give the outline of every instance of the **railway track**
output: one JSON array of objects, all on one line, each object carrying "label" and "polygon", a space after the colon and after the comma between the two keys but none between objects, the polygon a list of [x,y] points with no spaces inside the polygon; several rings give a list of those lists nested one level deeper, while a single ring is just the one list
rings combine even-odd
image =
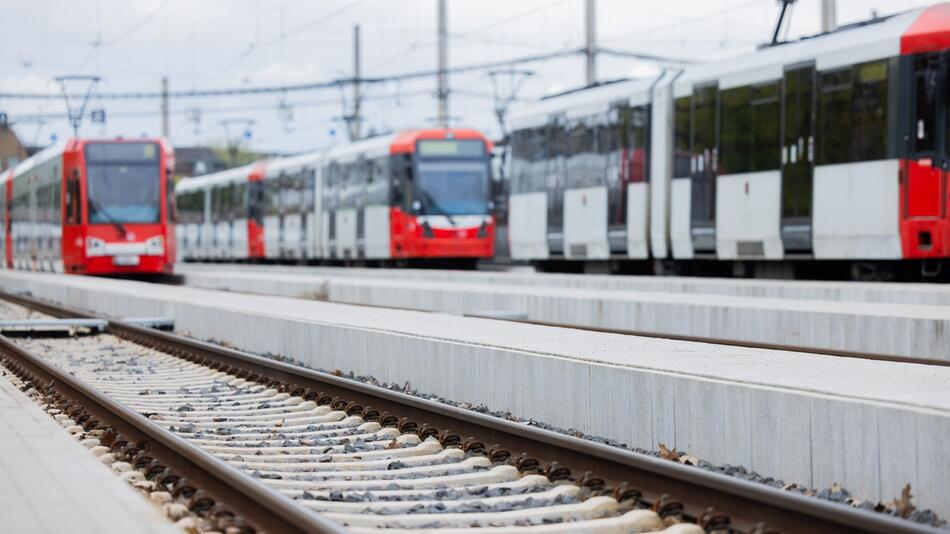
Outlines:
[{"label": "railway track", "polygon": [[[933,532],[930,528],[880,514],[871,513],[457,408],[222,347],[111,320],[106,334],[64,338],[0,339],[4,365],[64,405],[70,418],[82,426],[79,437],[99,435],[107,428],[119,435],[107,453],[143,469],[145,477],[164,473],[171,494],[199,516],[226,511],[234,525],[276,532],[338,532],[334,522],[356,532],[387,528],[454,532],[478,527],[489,532],[663,532],[674,534],[709,532]],[[20,296],[1,295],[7,299],[57,317],[78,317],[84,314]]]}]

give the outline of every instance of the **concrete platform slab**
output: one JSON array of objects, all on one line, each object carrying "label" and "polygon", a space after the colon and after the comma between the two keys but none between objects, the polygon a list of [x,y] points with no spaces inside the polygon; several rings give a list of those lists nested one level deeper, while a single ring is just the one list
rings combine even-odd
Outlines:
[{"label": "concrete platform slab", "polygon": [[767,475],[808,485],[819,485],[833,479],[866,499],[890,501],[906,482],[915,487],[916,505],[950,515],[950,493],[945,490],[950,471],[944,444],[950,440],[950,368],[843,358],[616,335],[428,313],[357,306],[271,296],[249,295],[72,276],[0,272],[0,284],[7,289],[27,289],[37,296],[112,315],[159,315],[175,317],[177,327],[199,338],[225,341],[245,350],[286,355],[313,367],[375,376],[383,382],[408,383],[418,390],[623,441],[631,446],[653,449],[661,442],[712,462],[739,464]]},{"label": "concrete platform slab", "polygon": [[[721,278],[545,273],[525,272],[524,268],[507,271],[474,271],[431,269],[393,269],[311,266],[179,263],[175,271],[186,276],[200,273],[219,272],[286,274],[321,277],[377,278],[393,280],[451,281],[456,282],[527,286],[540,286],[585,289],[706,294],[735,296],[887,303],[925,305],[950,305],[950,285],[925,283],[855,282]],[[294,285],[284,290],[288,296],[302,296]],[[313,287],[302,287],[303,292],[313,292]],[[303,283],[312,284],[312,280],[299,279]]]},{"label": "concrete platform slab", "polygon": [[858,302],[793,298],[777,298],[612,289],[599,289],[507,283],[488,283],[353,276],[330,276],[252,271],[220,271],[199,269],[185,273],[185,284],[197,287],[207,287],[252,293],[282,295],[328,300],[334,302],[394,307],[461,314],[505,313],[534,321],[665,335],[713,338],[743,342],[782,345],[809,350],[853,351],[899,357],[950,360],[950,306]]},{"label": "concrete platform slab", "polygon": [[158,509],[90,454],[88,450],[74,440],[37,405],[4,377],[0,375],[0,532],[19,533],[86,533],[91,534],[139,532],[153,534],[182,534],[180,530],[161,515]]}]

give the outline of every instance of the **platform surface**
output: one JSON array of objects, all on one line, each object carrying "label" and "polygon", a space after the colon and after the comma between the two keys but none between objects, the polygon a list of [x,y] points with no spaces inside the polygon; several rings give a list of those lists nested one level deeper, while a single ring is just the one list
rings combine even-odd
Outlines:
[{"label": "platform surface", "polygon": [[410,385],[417,390],[619,440],[637,448],[654,449],[661,443],[715,463],[741,465],[765,475],[820,488],[838,482],[864,499],[891,501],[907,482],[915,489],[916,505],[950,516],[950,494],[946,490],[950,464],[944,445],[950,441],[950,368],[696,343],[555,328],[442,314],[357,306],[273,296],[254,295],[62,275],[1,272],[1,287],[29,289],[34,295],[115,316],[173,315],[177,328],[198,338],[225,341],[247,351],[284,355],[314,367],[373,376],[382,381]]},{"label": "platform surface", "polygon": [[507,271],[476,271],[433,269],[393,269],[315,266],[179,263],[176,267],[176,273],[186,275],[212,272],[253,273],[276,275],[294,274],[294,280],[307,281],[301,277],[312,276],[310,283],[324,277],[377,278],[397,280],[448,281],[452,282],[633,291],[683,293],[772,298],[891,303],[922,305],[950,305],[950,284],[791,280],[627,275],[614,275],[525,272],[526,267]]},{"label": "platform surface", "polygon": [[[408,278],[302,274],[263,271],[215,270],[201,268],[185,272],[185,282],[190,286],[299,297],[337,302],[476,315],[504,313],[539,322],[644,333],[783,345],[794,349],[863,352],[893,357],[950,360],[950,306],[754,296],[666,291],[653,291],[557,286],[547,286],[537,283],[516,284],[511,281],[491,283]],[[848,283],[837,283],[845,289]]]},{"label": "platform surface", "polygon": [[13,534],[58,533],[100,534],[115,533],[178,534],[182,532],[161,515],[157,508],[95,458],[37,405],[4,377],[0,375],[0,532]]}]

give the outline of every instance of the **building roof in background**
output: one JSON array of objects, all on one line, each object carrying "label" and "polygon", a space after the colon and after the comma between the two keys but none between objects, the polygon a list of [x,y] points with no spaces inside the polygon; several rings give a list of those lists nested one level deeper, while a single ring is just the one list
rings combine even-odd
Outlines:
[{"label": "building roof in background", "polygon": [[10,126],[4,126],[0,128],[0,171],[16,166],[21,161],[27,158],[29,155],[26,149]]}]

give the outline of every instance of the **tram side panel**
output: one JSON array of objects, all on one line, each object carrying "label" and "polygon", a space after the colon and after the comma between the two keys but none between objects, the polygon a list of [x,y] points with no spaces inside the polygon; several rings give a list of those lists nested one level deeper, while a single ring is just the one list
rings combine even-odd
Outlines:
[{"label": "tram side panel", "polygon": [[670,238],[671,180],[674,174],[674,141],[672,84],[679,74],[663,73],[652,89],[651,104],[650,182],[651,186],[649,193],[650,217],[650,253],[654,259],[667,259],[671,253]]},{"label": "tram side panel", "polygon": [[547,235],[548,231],[548,180],[547,160],[548,154],[545,128],[544,124],[526,125],[514,134],[511,167],[511,193],[509,199],[509,232],[510,254],[513,260],[534,260],[550,258]]},{"label": "tram side panel", "polygon": [[559,145],[563,148],[564,160],[561,229],[553,225],[548,232],[556,235],[560,229],[563,242],[562,255],[568,259],[581,259],[602,260],[610,257],[607,229],[608,215],[608,193],[606,185],[606,150],[601,151],[599,145],[605,144],[610,133],[600,131],[608,129],[606,109],[592,114],[575,117],[568,115],[563,133],[564,142]]}]

